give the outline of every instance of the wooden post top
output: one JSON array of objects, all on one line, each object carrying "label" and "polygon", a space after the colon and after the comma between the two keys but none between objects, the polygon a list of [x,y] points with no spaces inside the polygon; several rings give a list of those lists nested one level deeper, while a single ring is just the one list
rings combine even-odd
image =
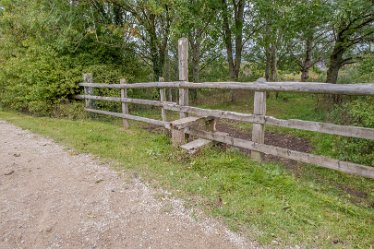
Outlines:
[{"label": "wooden post top", "polygon": [[256,83],[266,83],[267,82],[265,78],[262,77],[258,79],[257,78]]},{"label": "wooden post top", "polygon": [[87,73],[83,74],[84,83],[85,82],[90,83],[93,83],[93,74],[91,73]]},{"label": "wooden post top", "polygon": [[182,38],[178,40],[178,49],[179,67],[179,80],[182,81],[188,81],[188,39],[186,38]]}]

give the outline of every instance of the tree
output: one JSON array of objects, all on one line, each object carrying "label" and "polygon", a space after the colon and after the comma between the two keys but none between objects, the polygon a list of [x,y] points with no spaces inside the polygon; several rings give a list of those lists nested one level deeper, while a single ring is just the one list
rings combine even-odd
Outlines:
[{"label": "tree", "polygon": [[73,2],[62,0],[55,1],[39,0],[18,0],[16,1],[1,1],[0,5],[4,7],[0,14],[1,41],[0,46],[1,67],[0,74],[0,104],[14,109],[38,114],[51,115],[60,104],[69,102],[72,96],[79,91],[77,83],[82,81],[82,72],[93,72],[98,82],[113,82],[122,77],[136,78],[146,75],[144,67],[135,55],[132,43],[124,39],[123,32],[115,27],[109,20],[112,12],[107,9],[105,17],[93,7],[92,2],[80,1]]},{"label": "tree", "polygon": [[[191,52],[192,68],[192,76],[193,82],[200,82],[201,59],[207,52],[211,52],[212,44],[212,34],[217,28],[214,24],[216,16],[216,6],[214,0],[204,1],[206,0],[192,0],[190,1],[180,0],[176,2],[178,13],[178,18],[175,24],[175,33],[179,36],[187,36],[192,53]],[[217,38],[215,37],[214,43],[217,43]]]},{"label": "tree", "polygon": [[170,35],[171,26],[173,18],[172,14],[173,5],[173,1],[169,0],[155,0],[149,1],[143,0],[121,1],[111,0],[116,4],[117,4],[125,11],[131,14],[133,18],[134,24],[132,25],[136,32],[133,32],[134,36],[138,43],[143,43],[144,47],[140,47],[140,54],[151,61],[154,75],[154,80],[157,81],[162,76],[165,62]]},{"label": "tree", "polygon": [[[177,11],[178,14],[174,24],[174,32],[175,39],[177,39],[184,36],[188,38],[189,46],[191,50],[191,55],[192,81],[196,83],[200,81],[200,75],[204,61],[206,62],[215,57],[216,54],[214,50],[219,47],[217,34],[217,26],[213,24],[216,20],[216,0],[211,0],[207,1],[203,0],[193,0],[189,1],[181,0],[176,1]],[[190,96],[193,103],[197,97],[197,89],[190,89]]]},{"label": "tree", "polygon": [[227,58],[228,63],[229,67],[230,80],[234,81],[238,81],[241,63],[244,43],[243,35],[245,14],[246,1],[242,0],[232,0],[230,3],[226,0],[221,0],[220,9],[221,11],[220,16],[222,24],[222,34],[224,43],[226,48]]},{"label": "tree", "polygon": [[278,1],[273,0],[269,1],[257,0],[254,6],[256,15],[255,16],[255,22],[257,26],[261,27],[256,34],[256,45],[262,48],[265,64],[265,77],[267,81],[278,81],[278,64],[280,51],[285,49],[289,42],[294,32],[290,24],[292,16],[292,7],[288,1],[284,0]]},{"label": "tree", "polygon": [[317,63],[325,59],[330,48],[331,40],[331,33],[328,28],[329,16],[329,7],[324,0],[311,0],[307,1],[300,1],[294,4],[294,7],[292,12],[294,17],[291,23],[291,26],[294,31],[294,38],[291,43],[290,50],[290,55],[296,62],[301,73],[301,81],[304,82],[308,80],[310,69]]},{"label": "tree", "polygon": [[332,9],[336,9],[335,14],[331,16],[335,19],[331,20],[332,29],[334,33],[334,45],[331,53],[329,57],[329,64],[327,74],[326,82],[336,84],[337,82],[339,71],[344,65],[354,63],[359,57],[355,50],[356,46],[365,42],[374,40],[374,3],[370,0],[346,0],[344,1],[334,1],[332,4]]}]

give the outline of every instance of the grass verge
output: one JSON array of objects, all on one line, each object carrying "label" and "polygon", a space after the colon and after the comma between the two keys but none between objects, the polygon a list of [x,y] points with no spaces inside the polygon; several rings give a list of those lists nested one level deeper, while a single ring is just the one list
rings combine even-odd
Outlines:
[{"label": "grass verge", "polygon": [[[246,156],[234,149],[226,151],[219,148],[208,148],[198,156],[190,157],[172,148],[166,135],[148,132],[137,124],[133,123],[131,129],[123,131],[120,126],[120,121],[108,121],[83,120],[75,121],[60,119],[40,118],[0,111],[0,118],[23,128],[49,137],[80,152],[91,153],[102,158],[116,161],[124,168],[140,175],[148,182],[164,188],[184,199],[191,205],[195,205],[204,210],[209,214],[223,219],[233,230],[238,230],[256,239],[262,244],[272,244],[277,247],[284,245],[299,245],[308,247],[337,248],[373,248],[374,241],[374,181],[345,175],[329,170],[306,166],[300,177],[293,176],[282,165],[274,163],[259,164],[252,161]],[[358,196],[364,194],[364,199]]]}]

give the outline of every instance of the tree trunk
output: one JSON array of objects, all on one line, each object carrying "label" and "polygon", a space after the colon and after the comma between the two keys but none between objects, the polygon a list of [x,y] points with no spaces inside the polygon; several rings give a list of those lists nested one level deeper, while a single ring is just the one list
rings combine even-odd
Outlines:
[{"label": "tree trunk", "polygon": [[[229,73],[231,81],[238,81],[241,63],[243,46],[243,35],[244,15],[245,0],[240,0],[233,6],[234,16],[234,27],[230,27],[229,16],[231,12],[228,7],[227,0],[222,0],[223,12],[223,26],[224,40],[226,48],[227,55],[227,59],[229,66]],[[235,96],[233,90],[231,90],[230,95],[230,101],[233,102],[235,101]],[[235,53],[234,55],[233,34],[232,30],[235,30],[234,34],[235,46]]]},{"label": "tree trunk", "polygon": [[[200,37],[193,37],[190,33],[189,40],[192,50],[192,74],[193,82],[195,83],[199,83],[200,81],[200,69],[201,49],[201,41]],[[195,102],[197,98],[197,89],[190,89],[190,95],[192,103],[196,103]],[[199,32],[194,32],[197,33]]]},{"label": "tree trunk", "polygon": [[[327,72],[326,83],[330,83],[335,84],[337,83],[339,71],[341,67],[343,64],[343,55],[345,51],[344,47],[339,46],[335,46],[333,51],[330,57],[329,67]],[[341,102],[341,96],[335,94],[330,96],[330,98],[334,104],[337,104]],[[338,41],[336,43],[340,44],[338,42]]]},{"label": "tree trunk", "polygon": [[270,67],[270,76],[269,81],[274,82],[278,81],[277,64],[277,50],[275,46],[273,45],[271,45],[270,50],[271,54]]},{"label": "tree trunk", "polygon": [[312,56],[313,44],[311,39],[307,39],[305,45],[305,57],[303,63],[302,61],[301,70],[301,80],[302,82],[306,82],[308,80],[309,76],[309,71],[312,66]]},{"label": "tree trunk", "polygon": [[266,61],[265,76],[266,80],[270,82],[274,82],[278,80],[277,65],[277,50],[275,46],[273,45],[269,45],[271,46],[267,46],[265,50],[266,55]]},{"label": "tree trunk", "polygon": [[342,58],[343,53],[337,51],[339,51],[340,50],[335,48],[331,56],[330,57],[329,67],[327,73],[326,83],[331,83],[336,84],[337,82],[339,71],[340,70],[343,59]]},{"label": "tree trunk", "polygon": [[308,80],[309,76],[309,68],[306,68],[306,67],[302,69],[301,74],[301,82],[306,82]]},{"label": "tree trunk", "polygon": [[[169,55],[167,50],[165,53],[164,71],[163,75],[166,82],[170,82],[171,80],[171,68]],[[168,88],[167,91],[167,97],[168,101],[172,102],[173,101],[172,94],[172,88]]]},{"label": "tree trunk", "polygon": [[160,59],[158,54],[157,49],[151,48],[152,54],[151,53],[152,61],[152,65],[154,76],[154,81],[158,81],[159,77],[162,77],[162,66],[160,62]]},{"label": "tree trunk", "polygon": [[[270,45],[265,48],[266,65],[265,72],[265,76],[266,80],[270,82],[274,82],[278,81],[277,62],[278,62],[277,55],[277,50],[275,45]],[[276,98],[278,98],[279,94],[279,92],[276,92],[275,95]],[[267,94],[268,97],[271,97],[269,96],[271,95]]]},{"label": "tree trunk", "polygon": [[266,81],[270,81],[270,70],[271,64],[270,66],[271,62],[270,64],[271,58],[270,51],[269,47],[266,47],[265,50],[265,77]]},{"label": "tree trunk", "polygon": [[[278,62],[277,55],[277,50],[275,45],[271,45],[270,52],[271,50],[271,55],[270,72],[270,82],[274,82],[278,81],[277,63]],[[275,92],[275,96],[277,100],[279,96],[279,92]]]}]

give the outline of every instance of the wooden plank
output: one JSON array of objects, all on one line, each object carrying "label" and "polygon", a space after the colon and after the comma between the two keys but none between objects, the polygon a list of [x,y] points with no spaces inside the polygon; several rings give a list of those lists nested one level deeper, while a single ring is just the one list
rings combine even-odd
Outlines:
[{"label": "wooden plank", "polygon": [[162,82],[164,83],[156,82],[143,83],[125,84],[105,84],[81,83],[78,85],[99,88],[178,88],[201,89],[215,89],[240,90],[263,91],[295,92],[330,94],[360,95],[374,96],[374,84],[370,83],[352,84],[333,84],[327,83],[305,82],[270,82],[266,84],[263,84],[251,82],[215,82],[193,83],[182,81],[184,82]]},{"label": "wooden plank", "polygon": [[128,114],[119,113],[106,111],[93,109],[85,108],[85,111],[98,114],[107,115],[120,118],[137,121],[142,122],[143,122],[154,125],[164,127],[168,129],[170,129],[170,124],[171,123],[158,120],[142,117],[137,116]]},{"label": "wooden plank", "polygon": [[172,111],[181,111],[186,112],[192,115],[199,116],[211,116],[217,118],[221,118],[240,121],[245,122],[251,122],[264,123],[265,119],[261,117],[251,114],[246,114],[235,112],[219,110],[213,110],[194,107],[188,106],[181,106],[171,103],[169,103],[164,106],[165,109]]},{"label": "wooden plank", "polygon": [[175,105],[175,103],[173,102],[164,102],[152,100],[139,99],[129,98],[109,97],[96,96],[82,95],[75,95],[74,98],[77,99],[91,99],[107,101],[116,102],[122,102],[135,104],[148,105],[160,107],[162,107],[166,105]]},{"label": "wooden plank", "polygon": [[252,114],[246,114],[235,112],[219,110],[213,110],[194,107],[188,106],[181,106],[173,102],[165,102],[150,100],[141,99],[125,98],[122,99],[117,97],[90,96],[86,95],[75,95],[74,98],[77,99],[86,99],[86,98],[90,99],[107,101],[116,102],[123,102],[137,104],[156,106],[162,107],[166,110],[179,112],[180,111],[186,112],[193,115],[198,116],[211,116],[217,118],[221,118],[235,120],[245,122],[249,122],[264,123],[265,119]]},{"label": "wooden plank", "polygon": [[[167,102],[166,94],[166,90],[165,88],[161,88],[160,91],[160,100],[162,103],[162,104],[166,102]],[[167,121],[167,117],[165,108],[162,106],[161,112],[161,116],[163,121]],[[160,82],[163,82],[165,78],[161,77],[159,79]]]},{"label": "wooden plank", "polygon": [[[254,95],[254,115],[257,115],[263,118],[265,117],[266,111],[266,92],[261,91],[263,92],[256,91]],[[264,144],[265,130],[265,125],[263,124],[254,123],[252,129],[252,141],[256,143]],[[253,160],[260,162],[263,160],[263,153],[256,151],[251,151],[251,156]],[[264,84],[266,83],[265,79],[261,78],[257,82]]]},{"label": "wooden plank", "polygon": [[186,132],[191,135],[228,144],[237,147],[252,150],[254,150],[268,154],[309,164],[317,165],[321,167],[327,168],[355,175],[374,179],[374,167],[366,166],[349,162],[342,161],[322,156],[315,155],[311,154],[287,149],[269,145],[262,144],[258,144],[251,141],[246,140],[223,135],[216,132],[210,132],[192,129],[188,129]]},{"label": "wooden plank", "polygon": [[178,88],[182,85],[180,81],[175,81],[173,82],[148,82],[125,84],[116,84],[96,83],[87,83],[83,82],[78,84],[79,86],[86,87],[100,88],[117,89],[125,88],[126,89],[131,89],[160,88]]},{"label": "wooden plank", "polygon": [[175,111],[179,112],[180,111],[186,112],[192,115],[199,116],[211,116],[217,118],[221,118],[240,121],[243,122],[247,122],[263,124],[264,123],[277,126],[296,129],[311,131],[328,134],[368,139],[374,140],[374,129],[372,128],[339,125],[327,123],[297,120],[293,119],[287,120],[279,119],[269,116],[262,117],[257,115],[240,113],[236,112],[217,110],[212,110],[188,106],[180,106],[172,102],[165,102],[149,100],[126,98],[122,99],[117,97],[107,97],[84,95],[75,95],[74,99],[89,99],[110,101],[117,102],[123,102],[137,104],[156,106],[162,107],[166,110]]},{"label": "wooden plank", "polygon": [[359,127],[351,126],[338,125],[334,124],[317,122],[297,120],[293,119],[287,120],[278,119],[270,116],[266,116],[265,119],[266,124],[289,128],[311,131],[328,134],[344,136],[349,137],[353,137],[374,140],[374,129],[370,128]]},{"label": "wooden plank", "polygon": [[74,95],[74,99],[78,99],[82,100],[89,99],[101,100],[115,102],[121,102],[121,98],[119,97],[107,97],[99,96],[83,95]]},{"label": "wooden plank", "polygon": [[[121,106],[122,108],[122,113],[126,115],[127,113],[128,115],[128,106],[126,102],[122,102]],[[128,97],[127,93],[127,89],[121,89],[121,99],[123,99]],[[129,128],[129,124],[127,119],[123,119],[123,125],[124,129],[128,129]],[[120,82],[120,84],[127,84],[127,80],[125,79],[121,79]]]},{"label": "wooden plank", "polygon": [[177,130],[183,129],[190,126],[195,123],[199,120],[203,119],[205,117],[194,117],[190,116],[190,117],[181,118],[181,119],[171,122],[171,127],[174,129],[179,129]]},{"label": "wooden plank", "polygon": [[180,146],[181,148],[185,150],[190,154],[194,154],[198,152],[199,150],[208,145],[212,143],[212,141],[200,138],[197,139],[192,141],[186,144]]},{"label": "wooden plank", "polygon": [[[186,38],[182,38],[178,40],[178,48],[179,76],[179,80],[183,82],[184,81],[188,81],[188,39]],[[188,106],[189,102],[189,93],[188,88],[182,88],[184,87],[180,88],[179,89],[179,105],[182,106]],[[180,118],[183,118],[188,116],[186,112],[180,112]]]}]

